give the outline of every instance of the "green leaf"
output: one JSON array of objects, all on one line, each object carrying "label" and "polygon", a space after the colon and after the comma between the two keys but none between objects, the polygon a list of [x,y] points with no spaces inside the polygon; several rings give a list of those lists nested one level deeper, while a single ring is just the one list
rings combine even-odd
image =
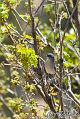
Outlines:
[{"label": "green leaf", "polygon": [[24,35],[24,38],[32,40],[33,39],[32,36],[28,35]]},{"label": "green leaf", "polygon": [[75,33],[71,34],[66,33],[65,38],[65,40],[70,40],[68,41],[72,40],[75,40],[76,38],[76,34]]},{"label": "green leaf", "polygon": [[32,66],[37,67],[37,63],[38,61],[37,60],[38,56],[36,55],[34,50],[30,48],[27,48],[22,45],[18,45],[17,48],[17,53],[19,56],[19,58],[22,64],[25,69],[30,69]]},{"label": "green leaf", "polygon": [[0,2],[0,20],[5,19],[9,18],[8,17],[8,14],[9,10],[7,6],[3,3]]}]

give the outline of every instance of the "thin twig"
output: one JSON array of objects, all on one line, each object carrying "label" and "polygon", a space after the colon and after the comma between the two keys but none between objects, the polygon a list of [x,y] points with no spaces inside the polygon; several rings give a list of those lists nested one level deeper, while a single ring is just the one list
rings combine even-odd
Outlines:
[{"label": "thin twig", "polygon": [[[69,5],[68,7],[65,1],[64,3],[64,0],[63,0],[63,4],[66,10],[68,17],[70,17],[70,14],[68,9]],[[72,20],[70,20],[73,28],[76,35],[76,39],[77,37],[77,33],[75,28],[74,25],[72,18],[70,19]]]},{"label": "thin twig", "polygon": [[75,97],[74,93],[70,90],[69,89],[67,94],[72,98],[72,99],[75,103],[75,105],[76,103],[79,108],[80,110],[80,101]]},{"label": "thin twig", "polygon": [[[73,10],[75,7],[76,6],[76,8],[72,17],[75,23],[75,25],[77,29],[78,35],[79,47],[79,52],[80,50],[80,23],[78,15],[78,6],[79,0],[72,0],[73,4]],[[77,6],[75,5],[77,4]]]},{"label": "thin twig", "polygon": [[[63,46],[62,37],[61,30],[61,26],[62,14],[59,21],[59,30],[60,44],[60,65],[59,69],[60,73],[59,86],[61,88],[62,88],[62,84],[63,76]],[[61,111],[63,111],[63,105],[62,92],[59,93],[60,97],[61,109]]]},{"label": "thin twig", "polygon": [[70,71],[66,73],[63,77],[64,80],[64,77],[68,76],[66,75],[73,73],[71,72],[78,68],[79,64],[78,62],[78,65],[72,69],[70,70],[68,70]]},{"label": "thin twig", "polygon": [[14,12],[18,15],[20,19],[21,19],[26,23],[28,23],[28,21],[22,18],[16,9],[12,9],[13,11]]},{"label": "thin twig", "polygon": [[2,96],[1,94],[0,96],[0,100],[3,104],[8,110],[11,114],[12,115],[14,115],[14,113],[12,109],[10,108],[9,107]]},{"label": "thin twig", "polygon": [[[61,81],[62,83],[63,73],[63,43],[66,31],[67,31],[69,22],[72,17],[74,13],[78,3],[76,3],[75,8],[73,10],[71,15],[68,19],[67,24],[66,22],[66,27],[65,27],[63,36],[63,38],[61,34],[60,37],[60,88],[62,84]],[[61,109],[63,112],[63,106],[62,95],[60,91],[61,97]],[[61,21],[60,23],[60,30],[61,28]]]},{"label": "thin twig", "polygon": [[34,18],[32,12],[31,4],[31,0],[28,0],[29,8],[29,10],[31,21],[32,34],[32,35],[34,42],[34,49],[36,53],[37,54],[38,54],[38,50],[36,38],[36,34],[35,27]]},{"label": "thin twig", "polygon": [[20,23],[19,22],[18,18],[17,17],[13,11],[12,12],[16,20],[21,31],[22,33],[23,31],[23,30]]},{"label": "thin twig", "polygon": [[64,90],[63,90],[60,88],[55,84],[52,85],[57,89],[58,89],[58,91],[62,92],[64,94],[68,95],[68,96],[80,109],[80,102],[75,96],[72,91],[71,92],[68,88],[68,91]]},{"label": "thin twig", "polygon": [[78,1],[77,1],[75,6],[72,12],[72,13],[68,19],[65,27],[64,32],[62,39],[62,45],[64,40],[65,34],[68,28],[69,22],[71,19],[77,7],[78,3]]},{"label": "thin twig", "polygon": [[44,4],[45,0],[42,0],[41,4],[40,4],[34,14],[36,15],[39,10],[43,4]]}]

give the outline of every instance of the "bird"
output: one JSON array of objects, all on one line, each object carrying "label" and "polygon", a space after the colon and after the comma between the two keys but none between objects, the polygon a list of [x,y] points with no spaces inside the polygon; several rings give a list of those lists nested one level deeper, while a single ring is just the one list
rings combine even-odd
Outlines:
[{"label": "bird", "polygon": [[45,69],[48,74],[55,75],[56,71],[55,65],[54,56],[52,53],[48,53],[46,58],[45,65]]},{"label": "bird", "polygon": [[[48,75],[48,80],[50,84],[50,86],[55,87],[56,89],[57,89],[59,88],[57,88],[56,88],[57,87],[55,86],[59,87],[60,81],[60,77],[56,69],[57,69],[56,66],[55,61],[54,54],[50,53],[48,53],[45,61],[45,68],[46,72]],[[62,85],[63,89],[66,89],[66,87],[64,83]],[[57,90],[56,90],[56,91],[57,91]]]},{"label": "bird", "polygon": [[[45,61],[45,69],[47,74],[47,84],[49,86],[49,88],[47,87],[48,92],[50,95],[56,95],[58,91],[57,88],[55,87],[56,84],[58,86],[58,80],[57,80],[57,77],[55,77],[56,76],[56,65],[55,64],[54,54],[50,53],[48,53]],[[53,87],[51,88],[51,87]],[[54,88],[52,89],[52,88]]]}]

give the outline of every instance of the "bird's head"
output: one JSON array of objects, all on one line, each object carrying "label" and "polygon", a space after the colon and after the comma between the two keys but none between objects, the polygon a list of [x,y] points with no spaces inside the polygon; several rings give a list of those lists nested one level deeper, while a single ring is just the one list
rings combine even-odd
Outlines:
[{"label": "bird's head", "polygon": [[48,53],[47,56],[48,58],[54,60],[54,55],[52,53]]}]

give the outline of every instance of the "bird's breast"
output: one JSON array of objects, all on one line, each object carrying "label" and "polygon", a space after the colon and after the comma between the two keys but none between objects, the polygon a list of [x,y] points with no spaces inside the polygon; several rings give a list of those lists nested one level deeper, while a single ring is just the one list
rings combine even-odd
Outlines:
[{"label": "bird's breast", "polygon": [[52,63],[48,58],[45,63],[45,69],[48,74],[55,74],[54,63],[55,62]]}]

